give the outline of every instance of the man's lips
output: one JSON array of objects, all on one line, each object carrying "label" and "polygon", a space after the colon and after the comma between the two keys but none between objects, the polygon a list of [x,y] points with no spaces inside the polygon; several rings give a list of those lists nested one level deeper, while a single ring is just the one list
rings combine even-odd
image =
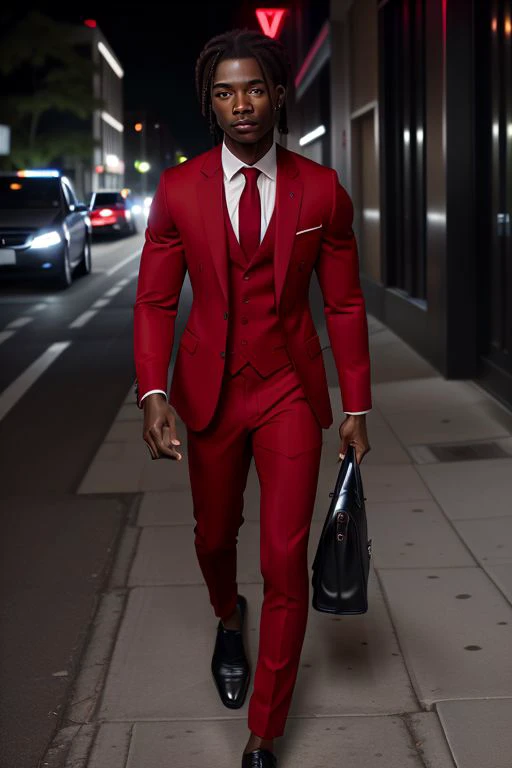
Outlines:
[{"label": "man's lips", "polygon": [[232,123],[232,127],[255,126],[258,124],[258,123],[252,120],[241,120],[234,123]]}]

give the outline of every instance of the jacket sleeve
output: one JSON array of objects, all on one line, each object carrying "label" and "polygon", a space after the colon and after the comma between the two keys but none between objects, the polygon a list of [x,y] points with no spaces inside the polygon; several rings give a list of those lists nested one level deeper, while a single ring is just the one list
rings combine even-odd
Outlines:
[{"label": "jacket sleeve", "polygon": [[330,216],[324,231],[320,252],[315,267],[323,297],[327,330],[338,375],[343,411],[348,412],[360,412],[370,410],[372,406],[371,395],[371,371],[369,351],[368,328],[364,298],[360,284],[357,243],[352,227],[354,210],[352,200],[338,180],[336,170],[331,170],[331,207]]},{"label": "jacket sleeve", "polygon": [[168,208],[166,192],[166,186],[169,182],[168,174],[173,169],[166,169],[161,175],[150,209],[141,256],[134,312],[134,357],[137,380],[136,384],[137,400],[140,407],[140,398],[151,390],[167,390],[168,369],[174,341],[175,323],[179,299],[187,269],[183,245]]}]

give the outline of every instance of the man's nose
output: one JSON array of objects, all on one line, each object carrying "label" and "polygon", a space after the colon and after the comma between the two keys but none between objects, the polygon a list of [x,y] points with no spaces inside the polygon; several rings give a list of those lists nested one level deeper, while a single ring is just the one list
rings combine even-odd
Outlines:
[{"label": "man's nose", "polygon": [[233,113],[235,114],[248,112],[252,112],[253,110],[252,104],[246,95],[242,95],[236,98],[235,104],[233,108]]}]

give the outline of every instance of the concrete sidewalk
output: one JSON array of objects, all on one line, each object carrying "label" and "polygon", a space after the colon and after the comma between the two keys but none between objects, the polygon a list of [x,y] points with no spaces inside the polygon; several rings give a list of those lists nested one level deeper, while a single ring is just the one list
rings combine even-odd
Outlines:
[{"label": "concrete sidewalk", "polygon": [[[374,408],[367,418],[372,450],[361,465],[373,551],[368,614],[335,618],[310,609],[300,669],[285,735],[275,742],[280,768],[414,768],[511,768],[512,759],[512,415],[472,382],[448,382],[376,319],[370,318]],[[46,756],[44,764],[96,768],[238,768],[248,734],[246,718],[252,684],[243,709],[231,711],[222,706],[209,672],[217,624],[194,552],[192,509],[188,478],[185,427],[178,424],[185,457],[181,463],[152,462],[141,438],[141,412],[135,407],[131,390],[82,483],[78,493],[139,493],[141,503],[126,532],[110,584],[102,599],[64,726]],[[238,586],[248,600],[249,653],[254,673],[263,582],[259,571],[259,489],[253,462],[246,492],[245,522],[239,531]],[[330,389],[336,421],[324,435],[322,463],[310,540],[311,564],[337,473],[338,428],[342,419],[338,389]],[[333,363],[329,349],[324,353],[332,382]]]}]

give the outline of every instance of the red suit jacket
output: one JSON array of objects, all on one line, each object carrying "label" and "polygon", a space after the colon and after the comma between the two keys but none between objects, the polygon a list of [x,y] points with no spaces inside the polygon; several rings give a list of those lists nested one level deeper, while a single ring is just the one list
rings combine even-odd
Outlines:
[{"label": "red suit jacket", "polygon": [[[193,301],[187,325],[181,337],[168,399],[188,428],[199,431],[208,426],[218,401],[224,371],[229,309],[228,262],[223,207],[223,177],[220,146],[162,173],[151,207],[142,251],[134,313],[134,354],[139,398],[151,389],[167,390],[168,369],[173,346],[178,302],[187,270],[193,290]],[[309,283],[314,268],[323,294],[327,330],[338,375],[343,408],[347,411],[363,411],[372,408],[367,318],[360,284],[357,245],[352,228],[353,210],[351,198],[339,182],[336,172],[277,145],[277,176],[275,214],[274,288],[275,308],[287,338],[287,350],[295,366],[307,398],[322,428],[329,428],[333,420],[322,351],[309,306]]]}]

